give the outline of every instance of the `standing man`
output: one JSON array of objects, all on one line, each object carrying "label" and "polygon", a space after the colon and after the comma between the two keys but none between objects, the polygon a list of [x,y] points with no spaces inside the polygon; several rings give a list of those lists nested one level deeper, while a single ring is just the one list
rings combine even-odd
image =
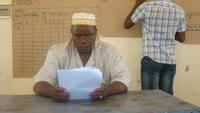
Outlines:
[{"label": "standing man", "polygon": [[185,15],[184,11],[177,5],[170,0],[154,0],[150,2],[144,2],[144,0],[137,0],[135,5],[126,19],[124,25],[125,28],[128,29],[135,25],[139,20],[142,20],[143,44],[144,42],[143,51],[143,57],[141,61],[141,74],[142,86],[142,90],[152,89],[156,89],[158,88],[172,95],[173,95],[173,86],[174,76],[176,71],[175,52],[175,40],[180,42],[184,42],[185,38],[185,32],[186,28]]},{"label": "standing man", "polygon": [[118,51],[112,46],[106,43],[96,40],[97,32],[96,23],[96,19],[94,14],[86,13],[76,13],[72,15],[71,29],[72,37],[69,42],[54,46],[50,48],[48,52],[47,57],[44,64],[40,70],[34,78],[34,84],[33,88],[34,92],[38,95],[50,97],[55,101],[66,101],[70,98],[70,93],[66,90],[58,85],[57,73],[56,73],[58,69],[71,69],[83,67],[88,66],[92,66],[98,68],[102,72],[103,76],[103,81],[101,87],[97,88],[92,92],[90,94],[91,99],[96,100],[106,99],[106,97],[120,93],[126,92],[130,83],[130,78],[131,76],[124,64],[120,55]]}]

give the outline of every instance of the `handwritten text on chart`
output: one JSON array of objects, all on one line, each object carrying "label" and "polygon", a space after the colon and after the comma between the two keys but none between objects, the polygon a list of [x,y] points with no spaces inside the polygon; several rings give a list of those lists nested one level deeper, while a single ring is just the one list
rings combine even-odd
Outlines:
[{"label": "handwritten text on chart", "polygon": [[200,12],[187,12],[186,14],[187,20],[186,24],[187,22],[187,31],[192,32],[200,32],[200,20],[199,22],[200,18]]}]

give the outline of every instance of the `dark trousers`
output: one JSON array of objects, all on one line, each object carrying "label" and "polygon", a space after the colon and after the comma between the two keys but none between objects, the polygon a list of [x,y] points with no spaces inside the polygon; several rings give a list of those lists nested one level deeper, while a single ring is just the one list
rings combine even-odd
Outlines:
[{"label": "dark trousers", "polygon": [[174,64],[166,64],[158,63],[152,60],[150,57],[144,56],[141,61],[141,76],[142,86],[142,90],[156,89],[158,88],[172,95],[173,95],[173,84],[174,78],[176,71],[176,65]]}]

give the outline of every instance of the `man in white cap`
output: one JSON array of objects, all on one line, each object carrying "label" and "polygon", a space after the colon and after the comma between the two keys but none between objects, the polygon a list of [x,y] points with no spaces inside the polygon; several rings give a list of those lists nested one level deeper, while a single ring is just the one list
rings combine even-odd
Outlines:
[{"label": "man in white cap", "polygon": [[97,32],[95,15],[87,13],[75,13],[72,17],[71,30],[72,34],[72,38],[69,42],[59,45],[51,47],[48,52],[46,60],[44,64],[40,70],[34,78],[34,90],[37,95],[46,96],[51,98],[56,101],[67,101],[70,95],[69,92],[65,92],[65,89],[58,86],[57,83],[57,76],[56,71],[59,69],[69,69],[78,68],[86,66],[92,66],[98,68],[102,72],[103,76],[103,82],[100,88],[95,89],[95,91],[90,93],[91,99],[95,100],[104,99],[108,96],[128,91],[127,90],[130,82],[130,74],[127,69],[124,65],[118,51],[110,45],[106,43],[96,40]]}]

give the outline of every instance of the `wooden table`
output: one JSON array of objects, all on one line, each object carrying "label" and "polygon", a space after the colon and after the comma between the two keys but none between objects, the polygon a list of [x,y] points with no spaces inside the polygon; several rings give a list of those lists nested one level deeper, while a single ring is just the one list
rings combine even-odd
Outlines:
[{"label": "wooden table", "polygon": [[113,96],[111,96],[105,100],[99,101],[78,101],[58,102],[54,102],[49,98],[32,95],[0,95],[0,113],[102,113],[106,112],[113,113],[200,113],[200,108],[196,106],[192,105],[166,93],[163,92],[159,90],[151,90],[147,91],[135,91],[121,94]]}]

